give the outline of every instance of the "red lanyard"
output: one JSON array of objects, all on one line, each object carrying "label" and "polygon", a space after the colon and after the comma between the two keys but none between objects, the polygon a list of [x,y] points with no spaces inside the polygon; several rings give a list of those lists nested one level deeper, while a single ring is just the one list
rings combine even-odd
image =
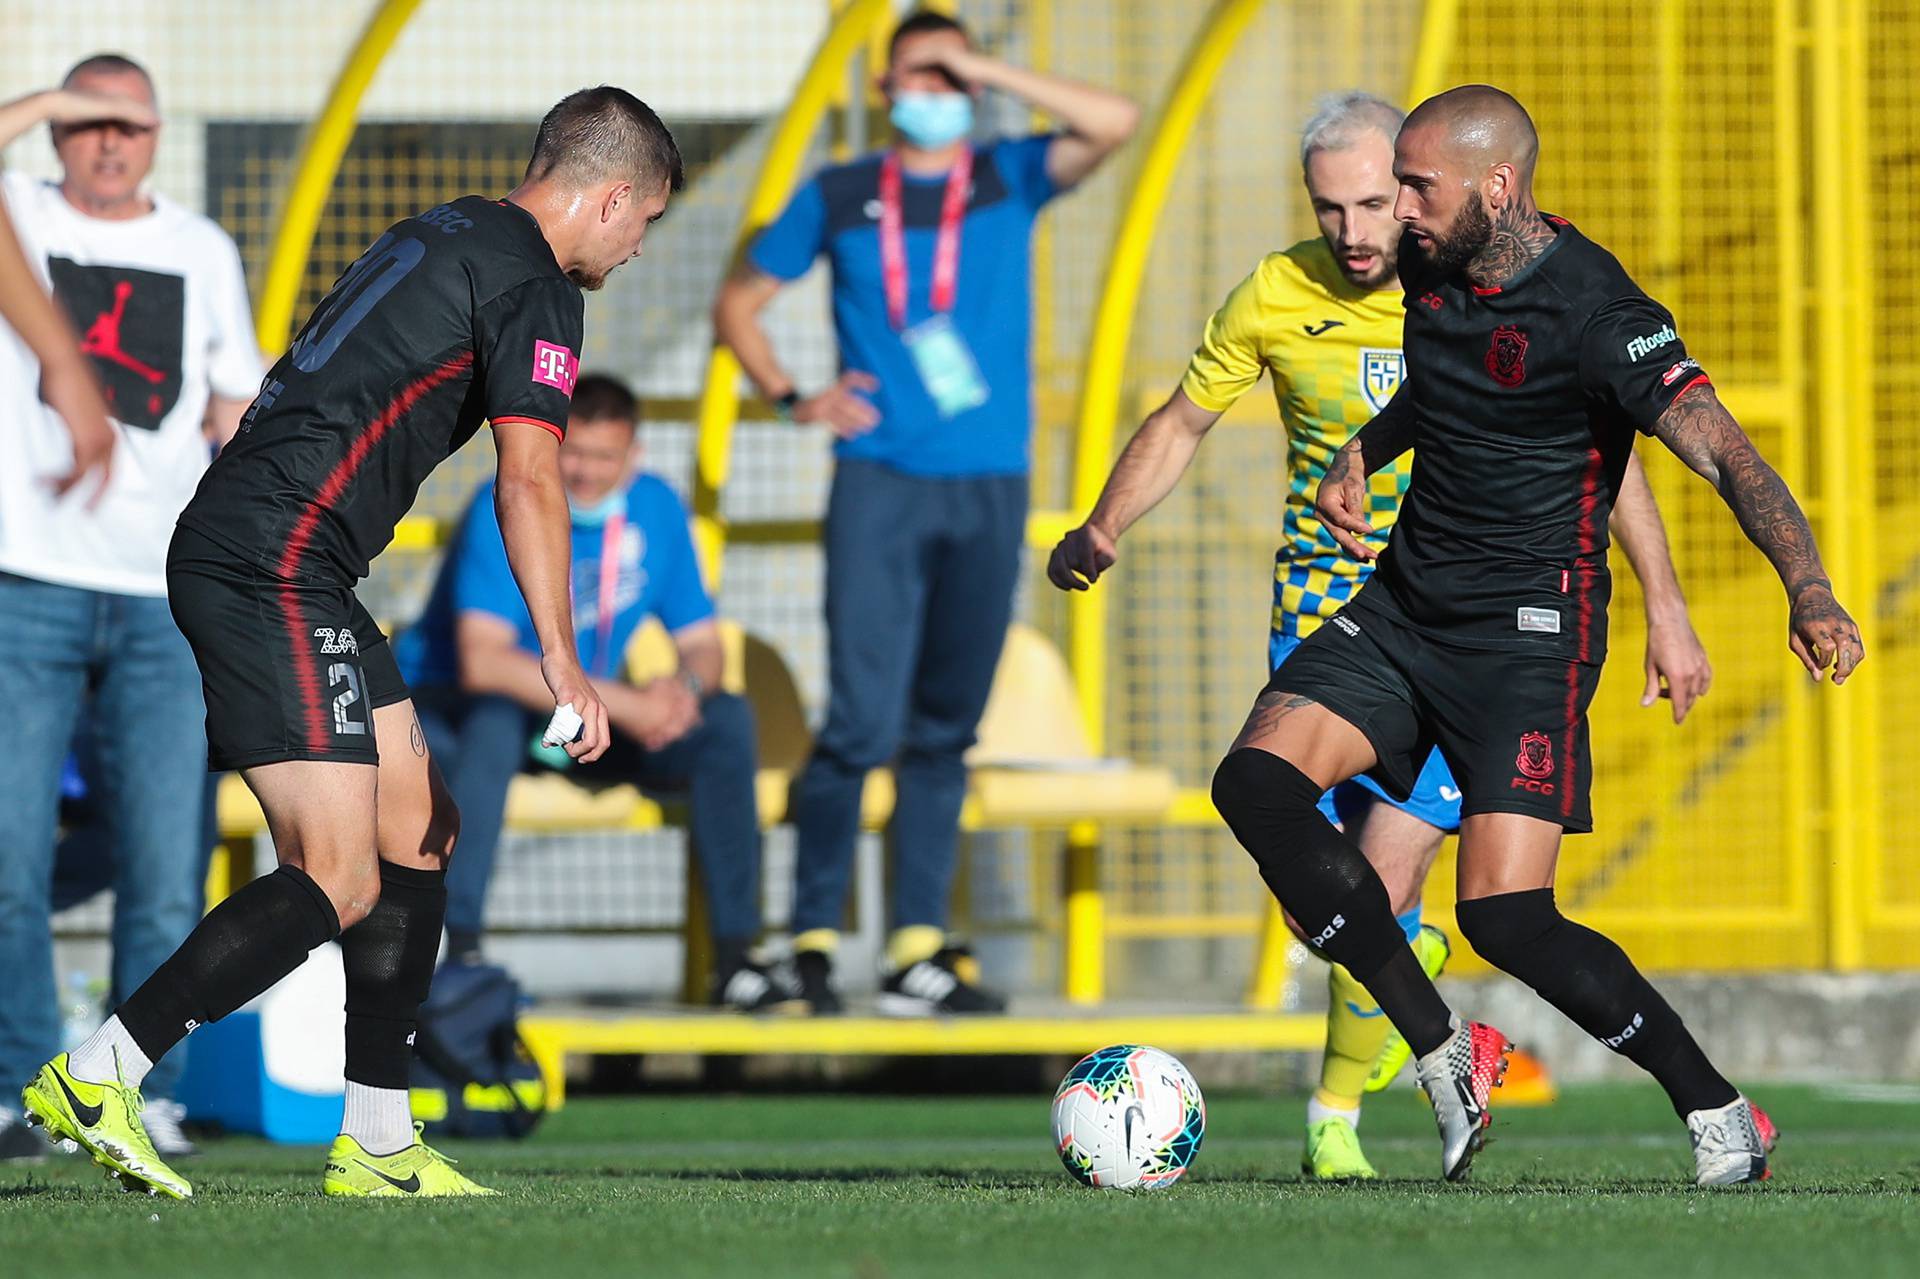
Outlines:
[{"label": "red lanyard", "polygon": [[[890,321],[897,331],[906,328],[908,276],[903,230],[901,165],[897,153],[889,152],[882,160],[880,175],[880,244],[885,292]],[[937,238],[929,303],[935,314],[953,310],[959,264],[961,227],[968,202],[973,162],[973,151],[967,146],[948,174]]]},{"label": "red lanyard", "polygon": [[616,659],[611,652],[617,588],[620,569],[619,559],[624,525],[624,512],[616,511],[604,522],[599,570],[598,604],[596,619],[597,645],[595,663],[603,668],[603,678],[613,679]]}]

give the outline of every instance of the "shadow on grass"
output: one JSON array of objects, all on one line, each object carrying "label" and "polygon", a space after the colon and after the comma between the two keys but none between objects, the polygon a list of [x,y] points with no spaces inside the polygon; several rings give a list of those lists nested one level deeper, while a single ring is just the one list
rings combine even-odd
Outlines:
[{"label": "shadow on grass", "polygon": [[1903,1175],[1856,1183],[1822,1182],[1799,1184],[1770,1183],[1727,1187],[1699,1187],[1683,1180],[1650,1178],[1590,1180],[1535,1179],[1501,1183],[1464,1182],[1451,1184],[1428,1178],[1381,1178],[1367,1181],[1323,1182],[1302,1176],[1193,1178],[1188,1185],[1235,1187],[1262,1186],[1326,1196],[1379,1196],[1402,1198],[1409,1192],[1421,1192],[1432,1197],[1510,1198],[1514,1197],[1610,1199],[1649,1198],[1688,1199],[1749,1195],[1796,1198],[1844,1197],[1876,1194],[1912,1196],[1920,1185],[1913,1175]]},{"label": "shadow on grass", "polygon": [[728,1182],[877,1184],[888,1183],[993,1189],[1029,1190],[1060,1184],[1062,1177],[999,1173],[991,1170],[917,1167],[885,1167],[677,1168],[610,1166],[588,1169],[545,1170],[502,1165],[490,1171],[517,1176],[573,1179],[581,1176],[625,1180],[662,1180],[678,1182]]}]

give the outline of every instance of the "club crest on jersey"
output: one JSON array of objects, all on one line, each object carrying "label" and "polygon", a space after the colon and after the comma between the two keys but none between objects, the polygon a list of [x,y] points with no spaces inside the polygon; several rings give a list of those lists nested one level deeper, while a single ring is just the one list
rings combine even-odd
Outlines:
[{"label": "club crest on jersey", "polygon": [[1360,353],[1359,382],[1361,393],[1375,413],[1384,409],[1403,379],[1405,368],[1404,353],[1396,349],[1363,348]]},{"label": "club crest on jersey", "polygon": [[1501,325],[1493,330],[1489,349],[1485,357],[1485,367],[1494,380],[1503,386],[1516,387],[1525,380],[1526,372],[1524,362],[1529,340],[1524,332],[1513,326]]},{"label": "club crest on jersey", "polygon": [[1539,732],[1528,732],[1521,735],[1516,765],[1518,771],[1526,777],[1538,780],[1552,775],[1554,768],[1550,739],[1544,734]]},{"label": "club crest on jersey", "polygon": [[549,386],[561,391],[570,397],[573,392],[578,372],[578,358],[570,348],[539,340],[535,340],[531,380],[535,383]]}]

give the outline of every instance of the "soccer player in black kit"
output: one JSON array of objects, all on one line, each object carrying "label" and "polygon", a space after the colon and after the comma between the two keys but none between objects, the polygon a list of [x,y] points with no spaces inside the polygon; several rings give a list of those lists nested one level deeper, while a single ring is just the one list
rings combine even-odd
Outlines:
[{"label": "soccer player in black kit", "polygon": [[556,464],[582,344],[583,291],[640,253],[645,232],[683,180],[674,139],[651,109],[627,92],[604,85],[567,96],[543,118],[523,183],[502,200],[468,195],[396,224],[345,272],[268,375],[236,438],[216,460],[181,519],[168,556],[169,600],[203,673],[212,768],[238,768],[263,807],[281,865],[224,900],[86,1044],[46,1065],[23,1095],[31,1119],[85,1147],[128,1187],[185,1199],[192,1188],[158,1158],[139,1120],[141,1076],[185,1034],[236,1009],[297,967],[314,947],[338,937],[346,975],[346,1098],[341,1135],[329,1153],[322,1186],[329,1195],[486,1195],[416,1137],[406,1091],[413,1033],[437,953],[458,816],[432,759],[387,642],[353,593],[430,471],[490,421],[498,457],[496,505],[510,560],[543,646],[542,669],[556,702],[583,722],[567,753],[585,763],[608,744],[606,713],[578,664],[571,622],[569,516]]},{"label": "soccer player in black kit", "polygon": [[1604,658],[1608,596],[1607,519],[1638,431],[1653,435],[1713,484],[1780,575],[1791,605],[1789,646],[1817,680],[1828,666],[1841,684],[1864,656],[1858,629],[1835,599],[1805,517],[1779,477],[1756,452],[1676,333],[1672,316],[1637,287],[1614,258],[1565,220],[1539,212],[1530,187],[1539,142],[1527,113],[1504,91],[1471,85],[1433,97],[1408,116],[1396,146],[1407,374],[1398,395],[1332,461],[1318,494],[1318,512],[1348,553],[1367,559],[1366,475],[1413,447],[1411,486],[1373,582],[1277,670],[1214,778],[1213,799],[1273,891],[1323,952],[1359,977],[1411,1044],[1441,1132],[1444,1176],[1462,1177],[1483,1140],[1488,1098],[1511,1047],[1495,1028],[1455,1019],[1417,963],[1364,856],[1315,810],[1324,789],[1364,771],[1404,795],[1431,746],[1442,750],[1464,794],[1459,859],[1459,927],[1477,951],[1656,1078],[1690,1131],[1700,1185],[1763,1179],[1774,1126],[1715,1069],[1672,1009],[1613,942],[1559,914],[1551,886],[1562,833],[1590,831],[1587,711]]}]

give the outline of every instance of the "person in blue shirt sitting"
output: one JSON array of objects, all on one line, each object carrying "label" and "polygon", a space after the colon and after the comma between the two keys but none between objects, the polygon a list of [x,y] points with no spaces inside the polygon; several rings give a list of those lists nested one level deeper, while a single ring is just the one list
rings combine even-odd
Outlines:
[{"label": "person in blue shirt sitting", "polygon": [[[579,658],[607,709],[614,744],[586,777],[688,791],[715,952],[714,1003],[745,1011],[771,1010],[792,998],[786,986],[749,955],[761,928],[756,729],[745,699],[721,690],[723,644],[690,537],[687,510],[665,481],[634,471],[638,405],[631,391],[613,378],[588,373],[577,380],[559,463],[572,514],[572,591]],[[466,511],[421,618],[395,641],[395,657],[413,693],[422,727],[464,819],[459,852],[448,873],[449,963],[478,959],[484,911],[510,780],[522,769],[568,765],[563,753],[538,751],[538,736],[552,710],[552,696],[541,674],[538,642],[509,565],[488,481]],[[622,680],[625,651],[637,628],[655,616],[673,636],[678,671],[636,687]]]},{"label": "person in blue shirt sitting", "polygon": [[[839,1010],[830,962],[846,907],[864,776],[891,761],[897,774],[889,968],[876,1006],[884,1014],[996,1012],[1005,1002],[978,985],[977,964],[945,936],[966,775],[963,755],[973,742],[1011,615],[1027,515],[1031,419],[1031,234],[1046,203],[1084,179],[1131,136],[1139,111],[1126,97],[983,56],[952,17],[921,10],[895,28],[881,88],[889,100],[894,146],[815,175],[754,243],[715,301],[715,328],[770,403],[790,420],[831,430],[839,441],[824,538],[830,692],[826,722],[792,796],[798,843],[792,925],[799,984],[815,1013]],[[830,388],[803,396],[775,357],[757,316],[774,295],[825,256],[832,270],[832,313],[843,374]],[[1059,130],[976,145],[971,139],[975,99],[984,88],[1002,92],[1057,119]]]}]

